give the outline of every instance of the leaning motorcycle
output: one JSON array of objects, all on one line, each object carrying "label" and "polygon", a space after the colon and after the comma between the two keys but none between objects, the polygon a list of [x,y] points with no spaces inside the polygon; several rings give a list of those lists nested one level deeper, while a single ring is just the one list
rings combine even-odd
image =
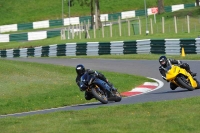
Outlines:
[{"label": "leaning motorcycle", "polygon": [[114,89],[114,90],[105,82],[94,75],[91,75],[87,73],[85,73],[85,74],[81,76],[80,85],[80,86],[83,91],[87,91],[91,93],[95,99],[99,101],[104,104],[107,104],[109,100],[110,101],[120,102],[122,98],[120,94],[117,90],[118,89]]},{"label": "leaning motorcycle", "polygon": [[184,69],[177,65],[170,65],[165,69],[166,73],[166,80],[173,83],[182,88],[187,89],[190,91],[193,91],[194,89],[198,89],[200,88],[200,84],[196,79],[191,76],[191,74]]}]

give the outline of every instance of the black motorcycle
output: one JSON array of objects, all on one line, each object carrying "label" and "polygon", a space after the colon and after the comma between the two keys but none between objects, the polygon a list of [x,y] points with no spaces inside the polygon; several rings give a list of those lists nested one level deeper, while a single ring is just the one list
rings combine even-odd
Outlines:
[{"label": "black motorcycle", "polygon": [[80,82],[80,86],[82,90],[87,91],[92,94],[95,99],[100,101],[101,103],[106,104],[107,104],[109,100],[110,101],[120,102],[122,98],[120,94],[117,90],[118,89],[113,89],[104,81],[100,79],[94,75],[91,75],[87,73],[83,74],[85,75],[82,75]]}]

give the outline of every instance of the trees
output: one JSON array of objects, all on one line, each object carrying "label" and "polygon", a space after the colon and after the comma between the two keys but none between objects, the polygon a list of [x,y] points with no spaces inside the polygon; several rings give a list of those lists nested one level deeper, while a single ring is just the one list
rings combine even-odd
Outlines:
[{"label": "trees", "polygon": [[164,7],[164,0],[159,0],[157,1],[158,9],[158,13],[160,14],[165,12]]},{"label": "trees", "polygon": [[[100,9],[99,0],[77,0],[81,7],[82,6],[86,6],[90,7],[91,19],[91,25],[93,26],[95,24],[97,30],[98,29],[100,28],[102,24],[101,25],[100,14]],[[70,3],[72,3],[76,0],[70,0]],[[94,23],[94,14],[95,16],[95,21],[96,23]],[[95,10],[95,14],[94,12]]]},{"label": "trees", "polygon": [[[103,26],[102,25],[100,18],[100,11],[99,0],[95,0],[95,17],[96,19],[95,20],[96,24],[95,22],[96,29],[98,29]],[[91,0],[91,1],[92,1],[93,0]]]},{"label": "trees", "polygon": [[199,6],[199,0],[196,0],[196,5]]}]

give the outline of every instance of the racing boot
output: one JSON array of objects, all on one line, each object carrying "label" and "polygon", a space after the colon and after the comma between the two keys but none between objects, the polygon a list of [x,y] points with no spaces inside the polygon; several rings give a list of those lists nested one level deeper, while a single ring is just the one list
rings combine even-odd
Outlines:
[{"label": "racing boot", "polygon": [[109,86],[110,86],[112,91],[116,91],[117,90],[113,85],[112,83],[108,82],[107,82]]},{"label": "racing boot", "polygon": [[170,83],[170,86],[171,90],[175,90],[178,86],[176,84],[172,83]]},{"label": "racing boot", "polygon": [[194,73],[190,71],[189,72],[191,75],[193,77],[197,75],[197,73]]},{"label": "racing boot", "polygon": [[85,92],[85,98],[86,100],[90,100],[95,97],[90,93],[86,91]]},{"label": "racing boot", "polygon": [[187,63],[183,63],[182,65],[182,69],[183,68],[188,72],[190,73],[192,77],[196,76],[196,73],[193,73],[190,68],[190,67]]},{"label": "racing boot", "polygon": [[195,73],[191,72],[191,74],[193,77],[197,75],[197,73]]}]

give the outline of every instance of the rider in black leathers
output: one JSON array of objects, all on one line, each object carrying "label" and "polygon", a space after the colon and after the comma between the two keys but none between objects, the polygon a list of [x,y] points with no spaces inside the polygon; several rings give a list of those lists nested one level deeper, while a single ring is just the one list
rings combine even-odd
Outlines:
[{"label": "rider in black leathers", "polygon": [[[85,69],[85,67],[81,64],[80,64],[76,66],[76,74],[77,72],[76,82],[79,87],[80,91],[83,91],[80,86],[80,81],[81,77],[84,73],[93,74],[99,78],[100,79],[104,81],[114,90],[117,88],[114,88],[112,84],[107,80],[109,79],[105,79],[107,78],[101,73],[90,69]],[[85,99],[87,100],[91,100],[93,97],[94,96],[90,93],[86,91],[85,92]]]},{"label": "rider in black leathers", "polygon": [[[163,79],[166,80],[166,73],[165,68],[171,64],[172,66],[172,64],[176,64],[180,66],[182,68],[183,68],[190,73],[193,77],[196,76],[196,73],[191,72],[190,67],[187,63],[182,63],[182,61],[173,59],[167,59],[167,57],[165,56],[160,56],[159,61],[159,62],[161,66],[160,65],[159,70],[161,74]],[[175,90],[177,87],[178,86],[173,83],[170,83],[170,88],[173,90]]]}]

